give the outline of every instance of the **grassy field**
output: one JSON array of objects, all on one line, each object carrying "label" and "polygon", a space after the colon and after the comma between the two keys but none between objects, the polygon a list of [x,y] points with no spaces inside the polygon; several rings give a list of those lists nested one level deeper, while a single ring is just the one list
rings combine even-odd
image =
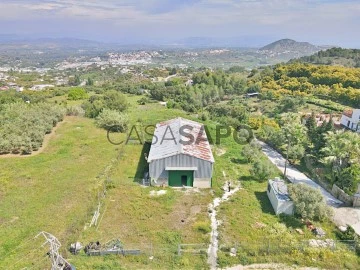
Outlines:
[{"label": "grassy field", "polygon": [[98,185],[96,176],[100,174],[115,155],[114,146],[108,143],[103,130],[95,128],[93,121],[85,118],[67,117],[42,154],[31,157],[0,159],[0,245],[0,269],[20,269],[42,260],[41,267],[49,264],[44,258],[45,250],[39,250],[39,241],[32,242],[32,238],[40,231],[44,230],[54,234],[64,244],[71,239],[77,239],[85,223],[89,216],[94,199],[94,191]]},{"label": "grassy field", "polygon": [[[143,154],[149,152],[149,146],[133,141],[127,145],[112,145],[107,140],[105,131],[94,127],[93,120],[75,117],[67,117],[43,152],[35,157],[0,159],[0,269],[43,269],[49,266],[46,248],[39,248],[42,241],[32,239],[42,229],[56,235],[63,245],[61,253],[79,269],[207,269],[206,255],[191,255],[177,256],[178,243],[207,245],[209,241],[209,221],[207,207],[214,197],[222,194],[222,184],[229,179],[236,185],[241,184],[242,188],[234,197],[220,207],[219,217],[222,221],[220,228],[220,242],[222,248],[219,254],[220,266],[258,262],[282,262],[301,265],[356,269],[358,259],[353,253],[324,250],[308,250],[304,252],[283,250],[277,253],[261,253],[262,244],[271,234],[276,245],[280,245],[279,238],[295,244],[312,236],[307,231],[303,237],[294,233],[294,228],[302,227],[296,219],[285,219],[274,215],[266,194],[266,183],[255,182],[249,174],[250,165],[241,157],[241,147],[231,138],[222,139],[221,144],[213,147],[216,164],[213,179],[213,190],[198,191],[166,188],[166,195],[151,197],[150,192],[161,188],[143,187],[139,184],[147,165]],[[141,137],[145,137],[143,130],[146,125],[154,125],[158,122],[180,116],[199,121],[194,116],[179,110],[169,109],[157,103],[138,105],[136,101],[142,96],[129,96],[130,108],[128,112],[132,124],[136,125]],[[74,257],[67,250],[71,242],[79,241],[85,244],[91,241],[98,241],[102,243],[118,238],[126,248],[143,250],[144,254],[139,256],[122,256],[88,257],[82,252]],[[108,187],[106,197],[102,200],[101,213],[97,227],[87,227],[97,205],[97,194],[106,179]],[[241,252],[237,257],[229,257],[227,250],[236,244]],[[332,224],[323,223],[322,227],[334,239]],[[215,137],[215,123],[207,121],[211,136]],[[115,139],[124,140],[126,135],[122,134]],[[266,224],[262,229],[255,224]]]},{"label": "grassy field", "polygon": [[[209,190],[197,192],[181,190],[166,189],[167,193],[162,196],[150,196],[150,192],[161,188],[147,188],[139,185],[147,164],[143,154],[149,151],[149,145],[139,145],[138,141],[134,140],[127,145],[118,147],[119,157],[111,172],[110,180],[115,187],[109,190],[103,205],[103,211],[100,222],[96,228],[90,228],[83,232],[79,240],[84,243],[99,240],[103,242],[116,238],[121,240],[125,247],[129,249],[139,249],[146,254],[134,257],[124,257],[120,256],[113,260],[101,257],[88,257],[84,255],[71,256],[71,261],[80,269],[121,269],[166,269],[193,268],[207,269],[206,256],[196,255],[177,257],[177,246],[181,243],[208,243],[209,221],[207,215],[207,206],[212,197]],[[136,101],[139,97],[130,97],[131,108],[128,113],[133,123],[142,137],[144,126],[149,125],[154,125],[158,122],[180,116],[189,117],[183,111],[169,110],[165,107],[157,103],[153,103],[145,105],[137,105]],[[124,134],[115,141],[125,140]]]},{"label": "grassy field", "polygon": [[[220,249],[218,262],[221,267],[238,264],[271,263],[285,263],[290,265],[309,266],[318,267],[328,269],[358,269],[360,261],[359,257],[344,244],[338,243],[335,250],[316,248],[310,248],[307,243],[307,240],[316,238],[299,219],[289,216],[276,216],[266,193],[267,185],[266,181],[262,183],[252,179],[248,172],[244,171],[244,176],[241,177],[241,181],[242,189],[220,207],[219,218],[223,224],[220,227]],[[314,225],[323,228],[326,233],[326,239],[332,239],[336,240],[335,232],[336,228],[335,225],[329,222],[315,222]],[[231,257],[228,251],[232,248],[237,248],[237,256]],[[304,232],[304,236],[299,234],[295,229],[300,229]],[[274,176],[278,173],[275,169]],[[263,162],[269,162],[267,159]]]}]

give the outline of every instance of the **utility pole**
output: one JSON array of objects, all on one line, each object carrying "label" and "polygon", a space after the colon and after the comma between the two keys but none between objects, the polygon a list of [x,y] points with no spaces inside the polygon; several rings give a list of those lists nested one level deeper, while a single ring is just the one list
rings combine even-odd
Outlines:
[{"label": "utility pole", "polygon": [[287,143],[288,141],[287,146],[286,157],[285,161],[284,172],[284,178],[286,178],[287,168],[287,164],[289,155],[290,143],[289,135],[287,135]]},{"label": "utility pole", "polygon": [[42,236],[47,240],[41,245],[44,246],[49,243],[50,249],[48,253],[47,253],[51,261],[51,270],[71,270],[73,269],[69,262],[68,262],[59,254],[59,250],[61,246],[61,245],[57,238],[51,234],[46,232],[42,231],[35,238],[40,237],[38,236]]}]

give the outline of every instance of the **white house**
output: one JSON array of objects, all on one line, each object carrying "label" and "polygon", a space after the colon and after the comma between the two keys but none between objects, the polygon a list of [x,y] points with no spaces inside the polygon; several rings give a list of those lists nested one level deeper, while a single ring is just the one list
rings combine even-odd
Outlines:
[{"label": "white house", "polygon": [[285,182],[279,178],[275,178],[274,180],[269,180],[268,183],[267,194],[270,201],[273,207],[274,211],[276,215],[283,213],[283,214],[292,215],[294,212],[294,205],[288,194],[288,191],[287,186]]},{"label": "white house", "polygon": [[340,121],[341,125],[347,127],[347,128],[360,133],[360,109],[355,109],[351,110],[347,110],[343,112],[342,116]]}]

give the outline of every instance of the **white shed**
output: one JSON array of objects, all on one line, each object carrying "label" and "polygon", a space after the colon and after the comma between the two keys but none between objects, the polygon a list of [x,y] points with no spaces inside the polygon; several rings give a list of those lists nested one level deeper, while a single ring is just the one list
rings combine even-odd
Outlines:
[{"label": "white shed", "polygon": [[270,201],[272,205],[276,215],[283,213],[288,215],[292,215],[294,212],[294,205],[288,194],[288,191],[287,186],[285,182],[279,178],[275,178],[274,180],[269,180],[268,183],[267,194]]}]

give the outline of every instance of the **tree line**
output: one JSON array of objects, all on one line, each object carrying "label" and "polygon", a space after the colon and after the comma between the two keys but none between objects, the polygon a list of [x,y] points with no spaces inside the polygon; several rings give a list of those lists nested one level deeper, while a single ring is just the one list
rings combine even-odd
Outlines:
[{"label": "tree line", "polygon": [[16,102],[0,105],[0,135],[1,139],[0,144],[0,154],[14,153],[15,154],[30,154],[34,151],[38,150],[42,145],[45,134],[50,133],[52,129],[58,122],[62,121],[66,111],[62,106],[45,103],[28,104],[23,102]]},{"label": "tree line", "polygon": [[265,69],[257,80],[261,80],[263,96],[270,96],[293,95],[302,96],[311,95],[320,96],[345,105],[356,107],[360,107],[360,69],[356,68],[349,68],[337,66],[317,66],[309,64],[297,63],[292,64],[281,64],[277,65],[272,69]]}]

